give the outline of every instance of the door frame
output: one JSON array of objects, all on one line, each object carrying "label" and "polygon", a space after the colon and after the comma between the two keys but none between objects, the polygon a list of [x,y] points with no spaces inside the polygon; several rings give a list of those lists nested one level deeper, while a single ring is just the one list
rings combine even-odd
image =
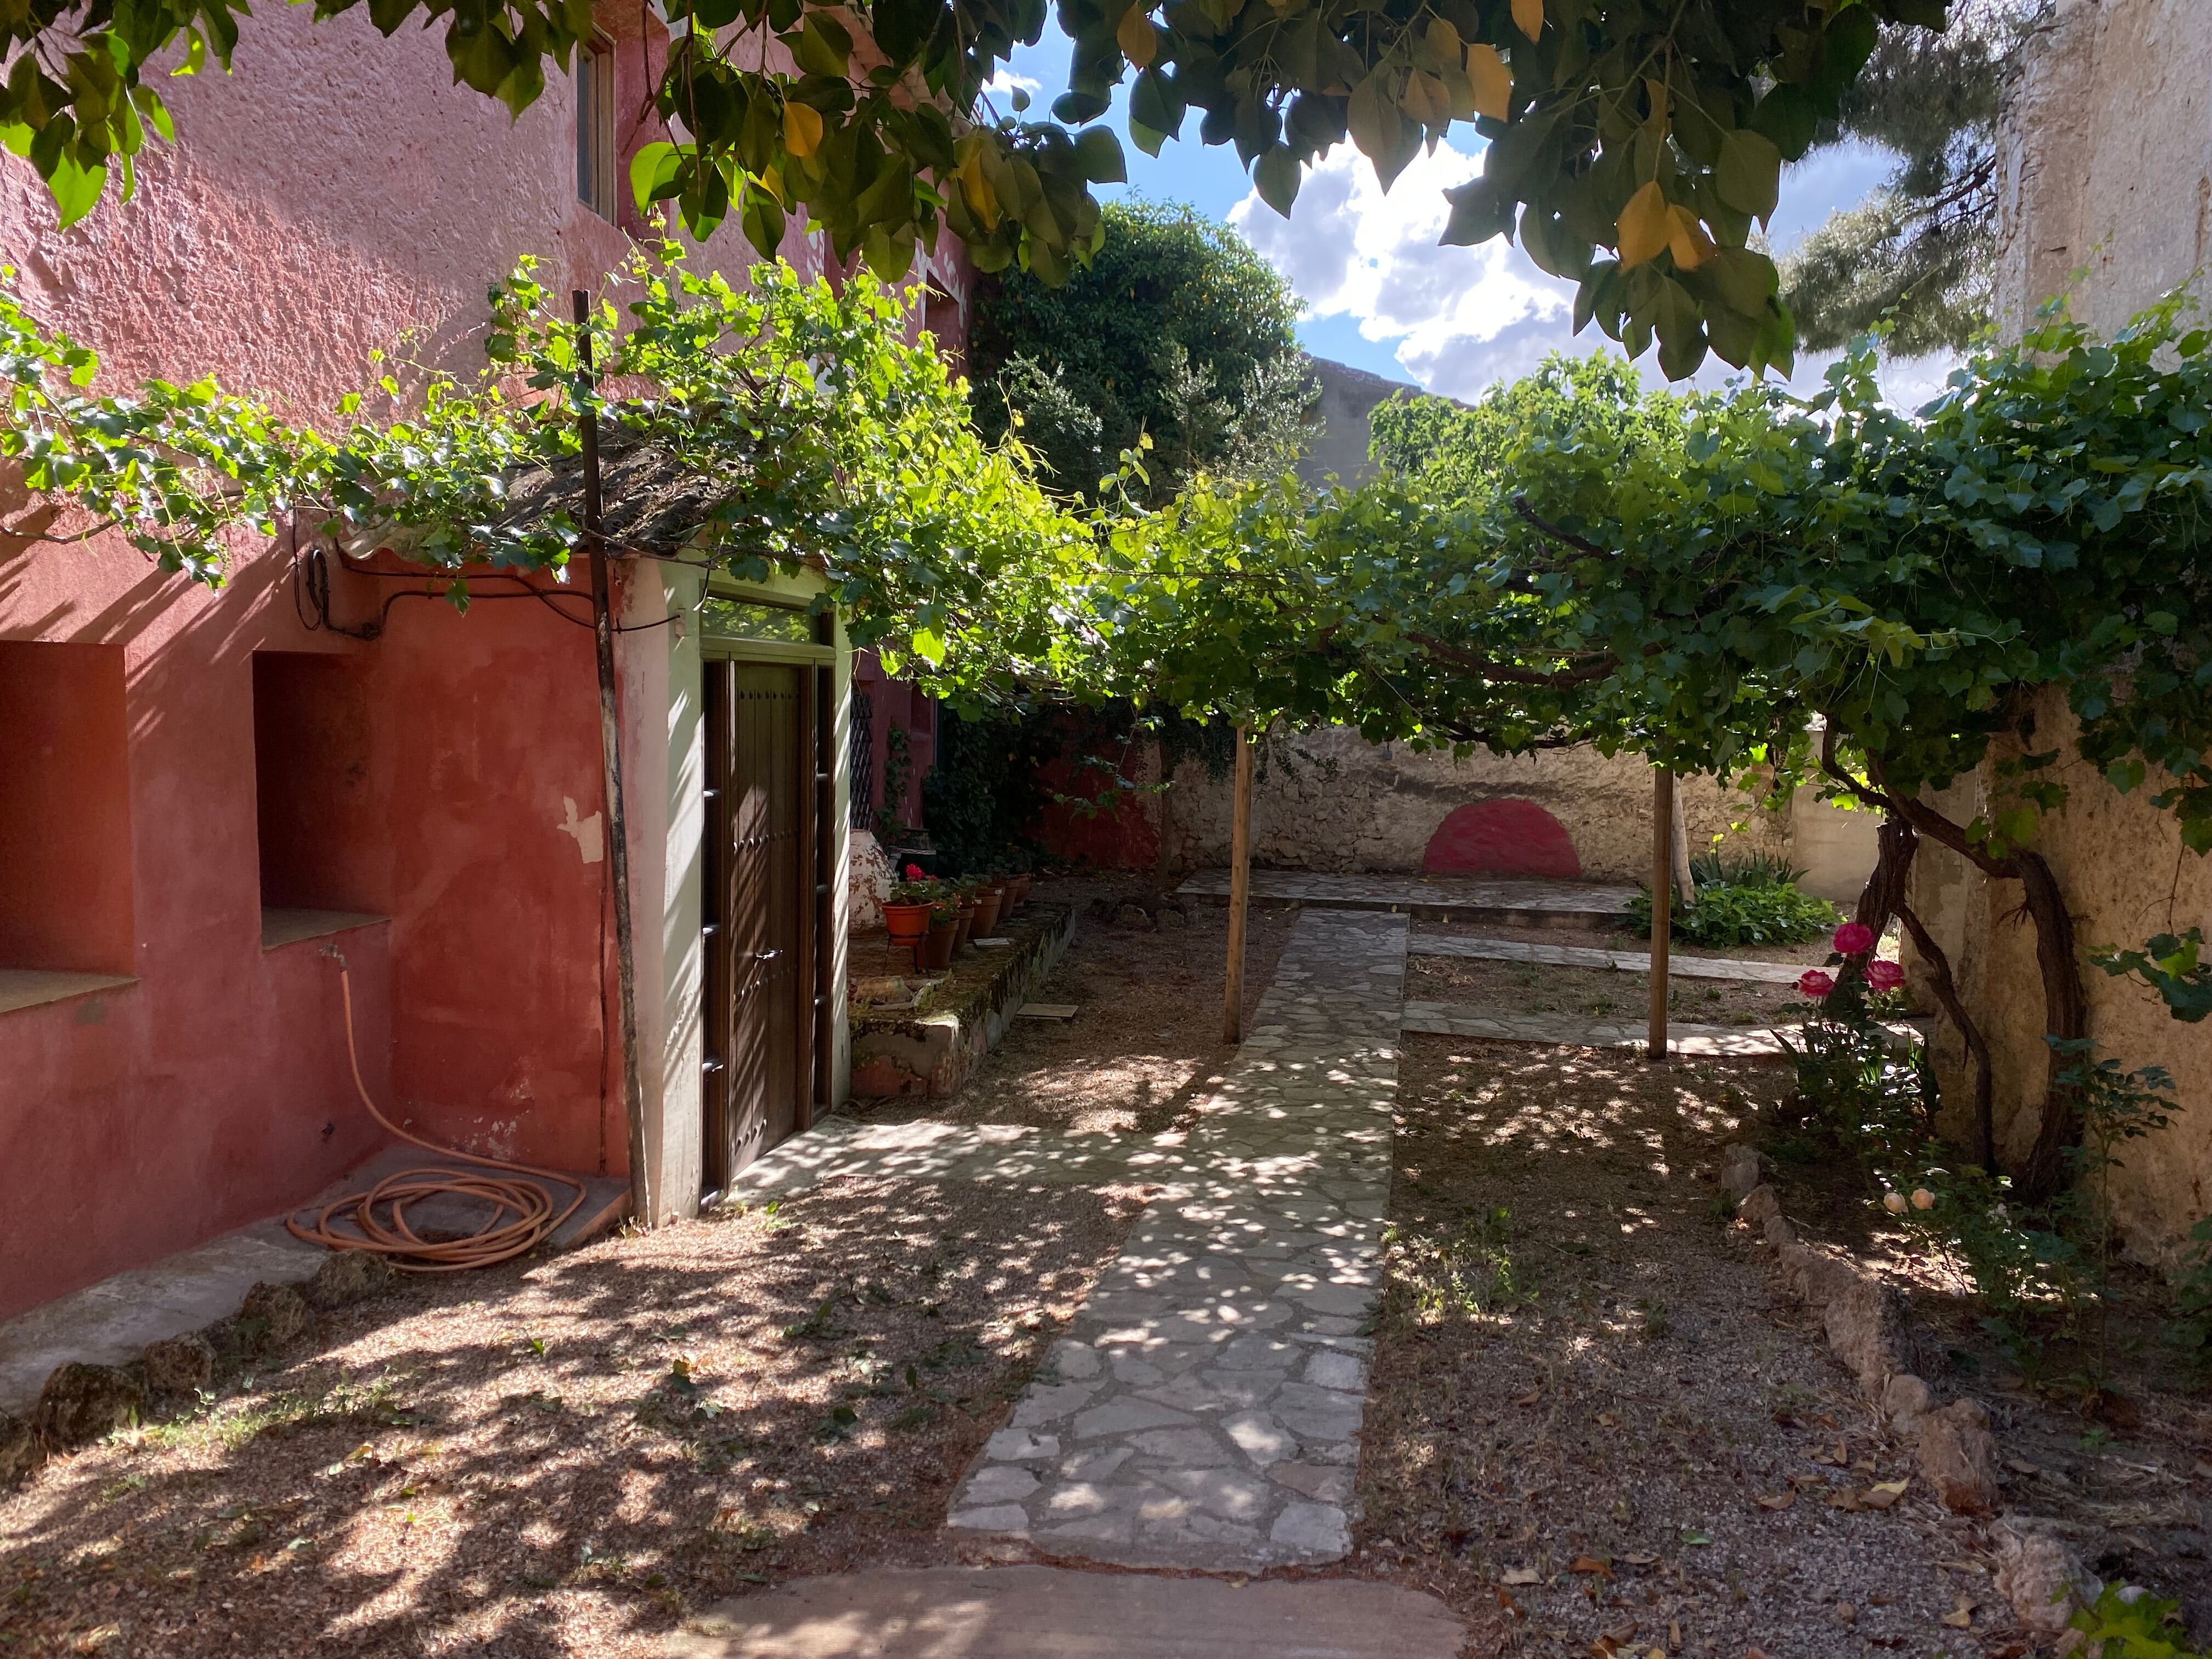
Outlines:
[{"label": "door frame", "polygon": [[[806,1037],[798,1069],[800,1085],[793,1133],[805,1133],[833,1107],[835,973],[843,957],[835,940],[838,814],[836,809],[841,641],[834,613],[826,611],[813,618],[813,641],[750,638],[733,634],[709,632],[702,606],[700,641],[702,700],[711,665],[720,662],[794,667],[800,671],[801,753],[812,761],[811,787],[803,774],[799,803],[803,838],[809,850],[814,896],[802,945],[802,983],[811,987],[810,1019],[801,1023]],[[714,1004],[716,989],[726,998],[731,989],[710,972],[702,983],[701,1207],[710,1206],[722,1195],[727,1182],[710,1185],[721,1151],[706,1146],[706,1133],[720,1085],[713,1074],[720,1059],[709,1052],[720,1012]],[[806,595],[718,578],[709,581],[706,598],[803,613],[810,603]],[[701,786],[707,810],[702,835],[714,820],[712,773],[702,774]],[[703,901],[699,920],[702,944],[713,921]],[[702,734],[709,727],[702,703]]]}]

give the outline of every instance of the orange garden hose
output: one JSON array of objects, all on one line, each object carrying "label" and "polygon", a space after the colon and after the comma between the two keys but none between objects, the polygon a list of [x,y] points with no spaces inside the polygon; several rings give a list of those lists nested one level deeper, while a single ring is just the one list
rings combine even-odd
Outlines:
[{"label": "orange garden hose", "polygon": [[[420,1168],[392,1174],[366,1192],[345,1195],[323,1206],[311,1225],[302,1226],[296,1214],[287,1218],[287,1227],[295,1237],[337,1250],[365,1250],[382,1255],[398,1269],[442,1273],[492,1266],[526,1253],[559,1228],[583,1203],[586,1190],[580,1181],[557,1172],[449,1149],[409,1133],[386,1119],[372,1101],[360,1073],[348,971],[343,955],[331,951],[339,966],[349,1064],[360,1099],[376,1122],[394,1137],[438,1155],[516,1176],[533,1176],[574,1188],[576,1196],[556,1213],[553,1194],[537,1182],[434,1168]],[[455,1240],[429,1240],[419,1236],[407,1222],[406,1206],[417,1200],[450,1195],[478,1200],[494,1206],[492,1215],[477,1232]],[[343,1212],[358,1232],[337,1231],[331,1224]]]}]

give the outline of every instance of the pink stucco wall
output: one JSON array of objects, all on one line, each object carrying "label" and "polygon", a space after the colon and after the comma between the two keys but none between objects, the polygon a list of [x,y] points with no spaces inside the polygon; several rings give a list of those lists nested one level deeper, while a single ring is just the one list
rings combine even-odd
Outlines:
[{"label": "pink stucco wall", "polygon": [[[296,615],[285,556],[241,544],[231,585],[216,593],[162,574],[111,538],[67,549],[0,536],[0,641],[93,643],[122,653],[128,825],[122,867],[81,896],[88,917],[128,895],[131,986],[0,1015],[0,1317],[298,1201],[375,1145],[347,1072],[331,943],[349,963],[368,1088],[419,1127],[474,1147],[620,1174],[625,1155],[605,1007],[606,871],[576,827],[603,807],[590,635],[533,603],[399,603],[373,644],[307,630]],[[357,10],[318,26],[302,7],[270,6],[244,22],[234,76],[168,82],[182,143],[142,157],[138,193],[64,233],[25,164],[0,159],[0,238],[33,308],[101,351],[109,385],[210,372],[313,419],[372,378],[374,348],[444,362],[475,362],[485,286],[528,252],[550,284],[594,284],[629,242],[575,200],[572,94],[562,80],[521,119],[451,82],[436,31],[382,39]],[[261,948],[252,659],[255,651],[337,652],[354,660],[365,693],[368,785],[346,852],[350,893],[389,919],[326,939]],[[604,9],[626,77],[618,100],[626,149],[659,134],[630,130],[659,52],[632,7]],[[625,748],[638,778],[665,765],[664,707],[625,707]],[[392,585],[341,571],[332,607],[343,621],[372,616]],[[732,231],[702,252],[734,274],[752,258]],[[796,230],[786,252],[805,270],[821,261]],[[939,283],[966,301],[965,264],[949,261]],[[0,498],[9,521],[27,528],[21,494]]]}]

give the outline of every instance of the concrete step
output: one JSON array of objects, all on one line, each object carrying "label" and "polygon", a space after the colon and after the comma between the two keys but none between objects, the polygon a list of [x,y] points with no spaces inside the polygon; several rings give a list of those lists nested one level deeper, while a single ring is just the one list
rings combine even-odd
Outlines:
[{"label": "concrete step", "polygon": [[667,1640],[669,1659],[1458,1659],[1465,1636],[1462,1626],[1437,1598],[1393,1585],[1350,1579],[1250,1582],[1025,1566],[866,1571],[795,1580],[716,1607]]},{"label": "concrete step", "polygon": [[[1613,951],[1593,947],[1551,945],[1539,942],[1473,937],[1414,936],[1409,939],[1408,955],[1517,962],[1547,965],[1607,969],[1632,972],[1649,972],[1651,966],[1650,952]],[[1669,953],[1670,977],[1743,981],[1781,984],[1793,983],[1814,963],[1791,964]]]}]

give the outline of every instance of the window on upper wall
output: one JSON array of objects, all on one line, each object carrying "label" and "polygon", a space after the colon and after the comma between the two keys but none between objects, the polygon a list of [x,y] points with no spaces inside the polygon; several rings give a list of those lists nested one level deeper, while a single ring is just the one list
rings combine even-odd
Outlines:
[{"label": "window on upper wall", "polygon": [[616,121],[616,56],[612,43],[600,37],[579,48],[575,79],[577,92],[577,192],[580,200],[611,223],[617,220]]}]

